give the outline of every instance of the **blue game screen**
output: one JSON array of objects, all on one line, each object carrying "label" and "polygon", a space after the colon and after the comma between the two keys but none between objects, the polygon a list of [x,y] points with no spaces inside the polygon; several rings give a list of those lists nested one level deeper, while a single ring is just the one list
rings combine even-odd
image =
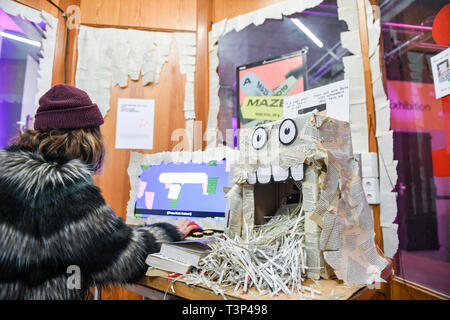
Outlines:
[{"label": "blue game screen", "polygon": [[226,203],[224,188],[229,186],[229,174],[230,170],[225,160],[219,161],[211,161],[208,163],[165,163],[157,165],[142,166],[142,174],[140,175],[139,188],[135,208],[135,216],[140,217],[145,217],[149,215],[160,215],[202,217],[225,217]]}]

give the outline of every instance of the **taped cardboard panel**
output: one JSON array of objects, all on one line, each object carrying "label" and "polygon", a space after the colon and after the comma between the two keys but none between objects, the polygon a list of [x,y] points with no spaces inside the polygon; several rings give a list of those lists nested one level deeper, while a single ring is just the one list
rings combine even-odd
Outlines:
[{"label": "taped cardboard panel", "polygon": [[341,38],[342,46],[350,51],[353,55],[347,56],[342,59],[344,66],[344,78],[349,80],[350,90],[350,111],[351,127],[353,148],[355,153],[365,153],[369,152],[368,137],[367,113],[365,109],[366,98],[365,91],[363,67],[359,27],[359,21],[357,4],[357,0],[349,0],[347,1],[337,1],[338,9],[338,19],[347,22],[348,31],[341,32]]},{"label": "taped cardboard panel", "polygon": [[[359,27],[358,13],[355,0],[344,1],[344,6],[338,3],[338,13],[339,19],[345,21],[347,25],[348,30],[353,31],[358,31]],[[347,3],[353,5],[346,6]]]},{"label": "taped cardboard panel", "polygon": [[381,26],[379,18],[374,21],[372,10],[370,3],[366,0],[367,21],[368,25],[369,43],[370,64],[372,76],[372,91],[374,99],[376,114],[376,134],[378,145],[380,176],[380,224],[382,228],[383,236],[384,252],[386,256],[392,258],[395,254],[398,248],[398,237],[397,233],[398,225],[394,224],[397,214],[397,208],[396,193],[393,191],[397,182],[397,173],[396,171],[397,161],[394,161],[393,146],[393,131],[390,130],[390,103],[385,92],[382,79],[382,72],[380,64],[380,49],[379,42]]},{"label": "taped cardboard panel", "polygon": [[216,45],[210,48],[209,59],[210,67],[209,74],[210,80],[209,109],[207,125],[206,133],[207,137],[207,149],[211,148],[215,148],[217,144],[217,134],[218,122],[217,118],[219,111],[220,107],[219,90],[219,76],[216,70],[218,67],[219,62],[218,55],[218,46]]},{"label": "taped cardboard panel", "polygon": [[380,61],[380,46],[378,45],[374,53],[370,58],[370,66],[372,77],[372,84],[380,78],[382,77]]},{"label": "taped cardboard panel", "polygon": [[353,30],[351,31],[347,31],[341,32],[340,36],[341,40],[342,46],[343,47],[349,50],[352,54],[357,55],[361,55],[361,44],[358,30]]},{"label": "taped cardboard panel", "polygon": [[170,45],[172,37],[172,33],[153,32],[129,29],[99,28],[80,26],[78,40],[78,60],[76,74],[76,86],[88,93],[92,100],[96,102],[104,117],[109,109],[110,91],[111,86],[117,85],[124,87],[128,85],[128,79],[137,80],[142,75],[142,84],[145,85],[151,82],[158,83],[161,70],[163,66],[168,60]]},{"label": "taped cardboard panel", "polygon": [[398,224],[391,224],[391,225],[384,227],[382,227],[383,234],[384,252],[385,256],[389,258],[393,258],[396,253],[398,249],[399,244],[398,231]]},{"label": "taped cardboard panel", "polygon": [[383,213],[380,217],[380,225],[383,227],[389,227],[393,223],[396,218],[397,214],[397,203],[396,201],[397,197],[397,193],[393,192],[389,192],[383,191],[385,192],[380,192],[380,212],[384,212]]}]

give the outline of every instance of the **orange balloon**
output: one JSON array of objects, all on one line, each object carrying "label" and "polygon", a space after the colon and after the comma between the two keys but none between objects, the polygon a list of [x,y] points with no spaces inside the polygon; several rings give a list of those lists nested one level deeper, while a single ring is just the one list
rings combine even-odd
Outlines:
[{"label": "orange balloon", "polygon": [[441,9],[436,16],[433,23],[432,29],[432,33],[434,41],[438,44],[443,45],[450,45],[450,3],[441,8]]}]

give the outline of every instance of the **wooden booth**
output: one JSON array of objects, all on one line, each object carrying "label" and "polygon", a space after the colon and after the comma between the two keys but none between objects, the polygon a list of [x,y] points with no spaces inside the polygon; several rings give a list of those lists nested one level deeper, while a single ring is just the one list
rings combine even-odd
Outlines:
[{"label": "wooden booth", "polygon": [[[227,129],[233,129],[233,108],[226,104],[235,102],[232,89],[234,85],[223,68],[240,63],[239,55],[244,55],[261,45],[252,39],[253,35],[267,42],[266,54],[276,56],[279,51],[277,45],[289,48],[291,44],[283,41],[287,29],[270,33],[265,21],[274,24],[286,17],[300,17],[322,26],[314,29],[324,43],[308,43],[308,76],[305,82],[306,90],[348,78],[350,86],[350,121],[354,154],[375,154],[379,199],[369,203],[373,215],[376,247],[379,254],[390,262],[381,275],[386,282],[377,288],[368,288],[363,285],[345,287],[340,280],[318,280],[324,296],[340,299],[447,299],[448,295],[400,277],[400,265],[396,255],[398,243],[397,230],[397,205],[395,187],[397,183],[396,159],[393,152],[393,140],[389,109],[388,81],[386,67],[385,28],[398,26],[380,24],[380,10],[383,19],[383,4],[376,0],[315,1],[255,0],[56,0],[52,1],[68,15],[64,18],[58,8],[44,0],[10,0],[16,4],[39,11],[56,18],[54,55],[49,80],[52,84],[65,83],[81,87],[94,87],[99,97],[106,122],[101,128],[106,147],[106,160],[103,172],[94,179],[105,199],[117,215],[126,220],[131,187],[129,169],[131,153],[154,154],[176,150],[195,151],[206,150],[210,143],[217,145],[231,144],[228,136],[223,138]],[[113,80],[109,88],[102,85],[106,76],[101,76],[102,49],[88,49],[101,37],[113,36],[133,42],[138,47],[149,38],[154,39],[157,55],[153,57],[159,63],[152,74],[144,72],[145,66],[135,74],[111,71]],[[122,149],[116,147],[116,130],[119,98],[154,99],[154,142],[151,149]],[[187,285],[183,281],[170,279],[166,273],[157,271],[146,276],[137,284],[123,288],[114,287],[102,291],[101,299],[138,299],[146,298],[222,299],[207,287]],[[277,207],[267,196],[267,188],[264,194],[255,192],[255,205],[261,213],[269,206]],[[122,65],[121,54],[129,49],[132,55],[134,48],[126,48],[117,40],[112,56],[113,64]],[[237,296],[231,291],[226,293],[228,299],[254,299],[251,294]],[[88,63],[98,65],[98,70],[85,70]],[[276,299],[299,299],[299,297],[280,295]],[[185,137],[176,129],[186,129],[189,136]],[[219,130],[223,135],[210,134],[210,130]],[[302,13],[295,11],[296,6],[303,7]],[[268,193],[282,192],[278,188]],[[448,211],[449,205],[440,203]],[[253,33],[243,34],[243,29]],[[245,38],[249,44],[241,43]]]}]

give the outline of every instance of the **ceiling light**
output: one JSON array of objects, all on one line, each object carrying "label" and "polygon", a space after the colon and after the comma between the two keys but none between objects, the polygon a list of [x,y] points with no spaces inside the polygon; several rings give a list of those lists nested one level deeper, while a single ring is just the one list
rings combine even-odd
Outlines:
[{"label": "ceiling light", "polygon": [[25,38],[21,37],[8,33],[1,31],[0,32],[0,36],[1,36],[14,40],[28,44],[33,46],[40,47],[41,47],[41,43],[37,41],[35,41]]},{"label": "ceiling light", "polygon": [[291,21],[308,36],[318,47],[322,48],[323,46],[323,44],[320,39],[319,39],[302,23],[299,19],[295,18],[291,18]]}]

